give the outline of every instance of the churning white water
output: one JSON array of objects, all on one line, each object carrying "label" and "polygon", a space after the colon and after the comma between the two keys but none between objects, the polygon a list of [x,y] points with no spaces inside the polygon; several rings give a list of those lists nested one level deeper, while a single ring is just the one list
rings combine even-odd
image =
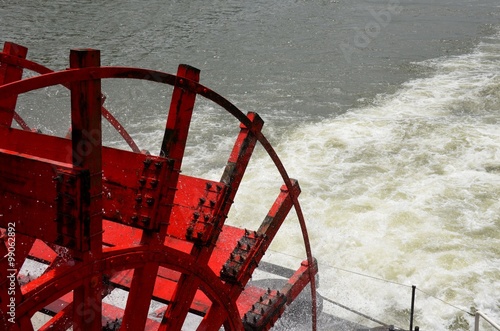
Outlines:
[{"label": "churning white water", "polygon": [[[393,94],[379,95],[372,105],[351,110],[340,116],[294,130],[277,148],[291,176],[299,178],[303,192],[301,199],[311,234],[315,255],[320,261],[321,292],[324,296],[386,322],[406,327],[411,295],[411,285],[417,285],[416,314],[416,324],[427,330],[471,330],[472,318],[457,308],[467,311],[481,310],[496,320],[500,320],[500,41],[498,36],[483,40],[472,54],[429,60],[418,64],[431,70],[428,77],[409,81]],[[243,199],[252,199],[256,188],[267,180],[268,171],[259,164]],[[254,212],[242,206],[235,217],[245,219]],[[398,284],[375,280],[344,271],[345,269],[387,280]],[[274,246],[276,250],[285,249],[292,254],[286,239]],[[352,314],[332,307],[334,312],[352,320]],[[267,194],[267,189],[257,189],[258,195]]]}]

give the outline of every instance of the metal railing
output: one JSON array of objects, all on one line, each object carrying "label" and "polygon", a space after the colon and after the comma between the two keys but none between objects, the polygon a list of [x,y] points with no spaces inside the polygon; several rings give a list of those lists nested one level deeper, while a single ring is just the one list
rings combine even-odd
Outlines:
[{"label": "metal railing", "polygon": [[497,330],[499,330],[500,331],[500,326],[494,322],[488,317],[486,315],[479,311],[478,310],[475,314],[475,324],[474,331],[479,331],[479,325],[480,317],[481,317]]}]

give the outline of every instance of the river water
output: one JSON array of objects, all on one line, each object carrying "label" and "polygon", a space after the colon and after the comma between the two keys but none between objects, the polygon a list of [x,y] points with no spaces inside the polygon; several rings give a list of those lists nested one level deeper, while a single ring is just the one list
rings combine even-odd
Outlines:
[{"label": "river water", "polygon": [[[323,296],[385,322],[407,328],[412,284],[417,286],[415,324],[426,330],[471,330],[473,319],[466,313],[478,309],[500,322],[500,4],[495,0],[420,0],[244,1],[120,1],[0,1],[0,41],[12,41],[29,47],[29,58],[58,70],[68,66],[69,48],[101,48],[102,64],[144,67],[174,73],[179,62],[201,68],[201,82],[234,102],[241,110],[258,112],[266,123],[263,131],[276,149],[291,177],[299,179],[302,190],[300,201],[308,224],[313,251],[320,264],[320,291]],[[142,149],[156,153],[162,138],[170,91],[150,83],[103,82],[107,106],[121,121]],[[199,99],[182,172],[215,179],[220,176],[238,128],[234,120],[209,103]],[[280,188],[280,179],[262,148],[257,148],[228,221],[236,225],[251,227],[262,220]],[[48,133],[62,135],[69,126],[68,95],[63,89],[49,88],[21,98],[18,111],[28,123]],[[292,216],[265,257],[295,267],[304,257],[299,228]],[[366,325],[370,322],[334,305],[325,302],[325,311]],[[127,148],[123,141],[108,128],[105,138],[108,145]]]}]

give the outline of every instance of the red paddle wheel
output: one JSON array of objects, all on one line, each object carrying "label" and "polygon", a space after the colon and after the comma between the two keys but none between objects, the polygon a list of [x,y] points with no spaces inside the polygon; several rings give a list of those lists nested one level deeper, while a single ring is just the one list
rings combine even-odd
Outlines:
[{"label": "red paddle wheel", "polygon": [[[300,189],[297,181],[290,179],[275,152],[261,131],[264,121],[255,113],[244,114],[223,97],[198,83],[200,70],[181,64],[176,75],[144,69],[120,67],[101,67],[99,50],[71,50],[69,69],[56,72],[26,59],[27,48],[7,42],[0,57],[0,229],[1,233],[0,330],[35,330],[31,318],[40,311],[48,316],[39,330],[180,330],[189,313],[203,316],[196,330],[264,330],[270,329],[288,306],[307,285],[311,288],[312,329],[316,328],[315,279],[317,264],[311,254],[304,220],[298,200]],[[101,79],[122,78],[146,80],[174,86],[163,140],[158,157],[142,152],[120,124],[103,106]],[[240,130],[220,181],[205,180],[180,173],[196,95],[218,104],[240,122]],[[265,148],[283,178],[283,185],[263,222],[257,230],[242,229],[224,224],[254,148],[258,142]],[[307,258],[281,288],[261,288],[248,282],[292,207],[296,212],[304,236]],[[30,128],[15,110],[18,95],[53,85],[63,85],[71,91],[71,139],[42,134]],[[101,117],[106,118],[126,140],[133,151],[125,151],[101,145]],[[20,272],[30,260],[47,267],[36,278]],[[106,299],[114,288],[128,293],[122,307]],[[152,318],[148,312],[152,302],[162,303],[164,308],[157,312],[159,318]],[[22,80],[23,70],[31,70],[40,75]],[[14,119],[22,129],[11,127]]]}]

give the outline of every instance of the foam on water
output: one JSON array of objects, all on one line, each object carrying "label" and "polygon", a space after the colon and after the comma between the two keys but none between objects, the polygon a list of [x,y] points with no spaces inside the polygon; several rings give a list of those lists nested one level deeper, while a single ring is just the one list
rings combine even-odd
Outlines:
[{"label": "foam on water", "polygon": [[[415,284],[422,291],[466,310],[479,309],[498,322],[500,318],[500,137],[499,129],[500,95],[500,41],[498,35],[483,41],[471,54],[426,61],[417,65],[433,68],[429,77],[408,81],[395,94],[378,96],[372,105],[352,110],[341,116],[295,130],[276,148],[292,177],[299,178],[303,191],[301,201],[308,220],[315,254],[322,265],[322,293],[356,309],[404,327],[412,289],[346,274],[331,266],[355,271],[407,285]],[[417,324],[426,329],[469,330],[472,319],[461,311],[421,292],[417,302]],[[257,161],[246,179],[251,182],[239,197],[246,201],[255,201],[264,195],[275,196],[270,175],[272,165]],[[237,205],[232,215],[233,220],[244,220],[257,212],[256,208]],[[288,247],[295,241],[285,237],[272,248],[294,255],[296,249]],[[297,228],[287,233],[296,238],[300,236]]]},{"label": "foam on water", "polygon": [[[385,322],[406,327],[410,302],[410,285],[416,284],[418,290],[416,324],[425,329],[469,330],[473,321],[464,311],[479,309],[495,320],[500,320],[500,150],[499,116],[500,108],[500,39],[498,35],[483,40],[471,54],[430,60],[415,64],[432,73],[427,77],[409,81],[393,94],[377,96],[373,103],[319,123],[309,124],[292,131],[275,147],[292,177],[299,178],[302,189],[301,202],[308,222],[314,253],[321,263],[321,294]],[[238,127],[229,125],[226,115],[206,102],[200,101],[194,119],[183,170],[187,174],[218,179],[231,149]],[[264,218],[279,190],[281,181],[272,163],[261,149],[257,148],[228,220],[233,224],[253,228]],[[267,256],[295,268],[298,260],[293,256],[303,256],[300,228],[294,224],[284,226]],[[140,146],[159,146],[163,132],[165,115],[154,114],[129,129]],[[367,321],[340,309],[326,306],[326,311],[363,323]],[[405,286],[380,281],[345,272],[344,269],[388,280]],[[452,307],[435,298],[443,300],[456,306]]]}]

